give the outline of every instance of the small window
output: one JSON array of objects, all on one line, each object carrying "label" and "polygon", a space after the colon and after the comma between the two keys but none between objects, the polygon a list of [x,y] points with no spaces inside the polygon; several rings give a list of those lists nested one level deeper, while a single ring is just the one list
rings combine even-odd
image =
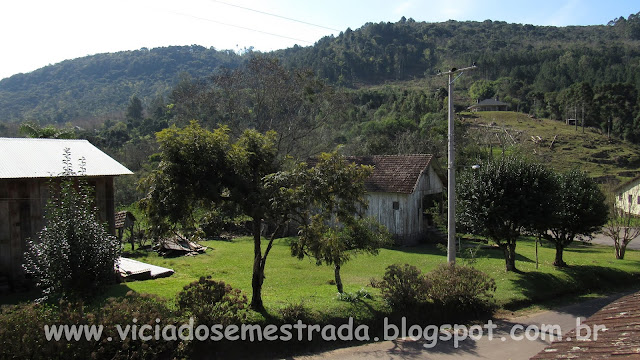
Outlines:
[{"label": "small window", "polygon": [[399,210],[399,203],[398,201],[394,201],[393,204],[393,210]]},{"label": "small window", "polygon": [[640,204],[640,196],[638,196],[637,199],[637,203]]},{"label": "small window", "polygon": [[628,195],[628,203],[631,204],[632,204],[633,200],[633,196],[632,195]]}]

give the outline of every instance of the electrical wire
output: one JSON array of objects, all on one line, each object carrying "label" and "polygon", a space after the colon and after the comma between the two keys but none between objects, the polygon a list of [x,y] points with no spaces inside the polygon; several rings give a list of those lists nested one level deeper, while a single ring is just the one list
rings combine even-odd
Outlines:
[{"label": "electrical wire", "polygon": [[300,20],[271,13],[242,6],[228,3],[226,2],[215,0],[209,0],[212,2],[218,3],[233,7],[266,15],[279,18],[312,26],[330,30],[335,31],[340,31],[340,30],[308,22]]},{"label": "electrical wire", "polygon": [[255,32],[287,39],[306,43],[313,44],[313,42],[305,40],[278,34],[268,32],[251,28],[232,24],[226,23],[211,19],[179,12],[170,11],[173,13],[179,15],[193,18],[214,23],[220,24],[226,26],[238,28]]}]

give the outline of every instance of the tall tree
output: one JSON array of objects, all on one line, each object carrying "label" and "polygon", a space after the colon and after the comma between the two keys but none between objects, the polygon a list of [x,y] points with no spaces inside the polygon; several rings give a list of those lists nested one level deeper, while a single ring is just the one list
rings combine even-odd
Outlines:
[{"label": "tall tree", "polygon": [[298,238],[291,243],[292,255],[302,259],[306,256],[313,257],[318,265],[325,264],[333,266],[336,286],[339,293],[343,293],[343,285],[340,273],[341,267],[354,255],[361,253],[377,254],[380,248],[391,243],[391,238],[387,230],[373,219],[363,218],[361,214],[366,207],[364,180],[371,174],[372,168],[348,163],[345,158],[336,152],[322,154],[313,168],[309,168],[303,195],[307,198]]},{"label": "tall tree", "polygon": [[577,170],[573,170],[555,176],[556,186],[553,192],[553,199],[548,210],[548,214],[544,223],[548,225],[547,231],[542,232],[544,237],[556,246],[556,255],[553,265],[560,267],[566,266],[563,257],[563,250],[572,243],[576,236],[589,236],[600,229],[607,221],[609,211],[605,201],[605,196],[595,181],[588,177],[586,173]]},{"label": "tall tree", "polygon": [[476,234],[486,236],[497,244],[504,252],[506,271],[516,271],[516,248],[517,240],[523,231],[537,228],[540,221],[544,218],[546,209],[545,204],[549,203],[553,188],[550,174],[543,166],[527,162],[520,158],[509,156],[493,159],[481,164],[479,168],[462,172],[457,183],[456,191],[457,197],[457,220],[461,228]]}]

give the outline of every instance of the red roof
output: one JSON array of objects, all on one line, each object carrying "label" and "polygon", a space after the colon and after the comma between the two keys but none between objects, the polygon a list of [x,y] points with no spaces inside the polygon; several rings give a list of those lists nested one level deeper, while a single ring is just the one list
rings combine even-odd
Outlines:
[{"label": "red roof", "polygon": [[[578,339],[575,329],[562,337],[566,340],[553,343],[544,350],[532,358],[537,360],[548,359],[640,359],[640,291],[619,299],[606,306],[582,323],[592,330],[598,325],[606,328],[599,331],[596,339]],[[582,328],[581,335],[586,337],[587,331]]]},{"label": "red roof", "polygon": [[362,156],[354,156],[346,157],[348,161],[354,162],[359,165],[369,165],[374,167],[372,175],[364,182],[368,192],[378,192],[401,193],[407,194],[412,193],[417,185],[421,174],[427,169],[431,162],[433,156],[429,154],[415,154],[411,155],[384,155]]}]

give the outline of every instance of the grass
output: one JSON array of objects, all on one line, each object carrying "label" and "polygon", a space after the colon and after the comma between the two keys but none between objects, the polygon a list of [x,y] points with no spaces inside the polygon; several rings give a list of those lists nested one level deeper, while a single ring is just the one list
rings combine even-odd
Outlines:
[{"label": "grass", "polygon": [[[609,138],[600,129],[586,128],[584,134],[581,127],[570,126],[561,121],[542,119],[532,119],[525,114],[513,112],[480,112],[462,114],[465,123],[471,127],[471,135],[487,146],[491,143],[497,152],[499,144],[498,137],[502,138],[503,143],[511,145],[517,144],[521,151],[559,171],[564,171],[576,167],[587,172],[590,176],[603,179],[604,182],[613,180],[623,182],[628,180],[640,174],[640,146],[614,138]],[[532,141],[532,137],[541,137],[542,141],[538,145]],[[555,136],[553,149],[549,148]]]},{"label": "grass", "polygon": [[[535,269],[535,243],[533,239],[521,238],[517,246],[517,266],[520,272],[505,272],[502,253],[498,248],[485,247],[478,250],[473,266],[485,272],[494,278],[497,284],[496,300],[501,309],[516,310],[563,296],[596,292],[626,285],[640,277],[640,252],[629,250],[624,260],[615,260],[612,247],[578,243],[565,250],[564,259],[570,266],[565,269],[557,269],[552,264],[556,250],[544,242],[539,248],[539,269]],[[374,296],[372,301],[367,300],[367,306],[355,306],[350,303],[337,300],[337,289],[331,282],[333,278],[333,269],[327,266],[318,266],[310,259],[299,260],[289,255],[289,239],[281,239],[276,242],[267,262],[263,293],[264,302],[270,314],[290,304],[302,303],[322,316],[370,319],[377,313],[387,311],[385,306],[376,289],[366,289]],[[207,241],[203,244],[211,248],[204,254],[193,257],[163,258],[152,252],[136,251],[133,255],[138,260],[173,269],[177,272],[168,278],[119,284],[110,289],[109,294],[117,296],[131,290],[143,293],[151,293],[173,300],[182,287],[202,276],[211,275],[214,279],[223,280],[250,295],[253,246],[252,238],[238,238],[231,241]],[[383,249],[378,256],[361,255],[354,258],[342,267],[342,276],[346,292],[354,292],[368,286],[371,278],[381,278],[387,266],[395,263],[415,265],[425,272],[446,261],[446,253],[431,244],[414,247]],[[460,264],[469,260],[459,259]]]}]

